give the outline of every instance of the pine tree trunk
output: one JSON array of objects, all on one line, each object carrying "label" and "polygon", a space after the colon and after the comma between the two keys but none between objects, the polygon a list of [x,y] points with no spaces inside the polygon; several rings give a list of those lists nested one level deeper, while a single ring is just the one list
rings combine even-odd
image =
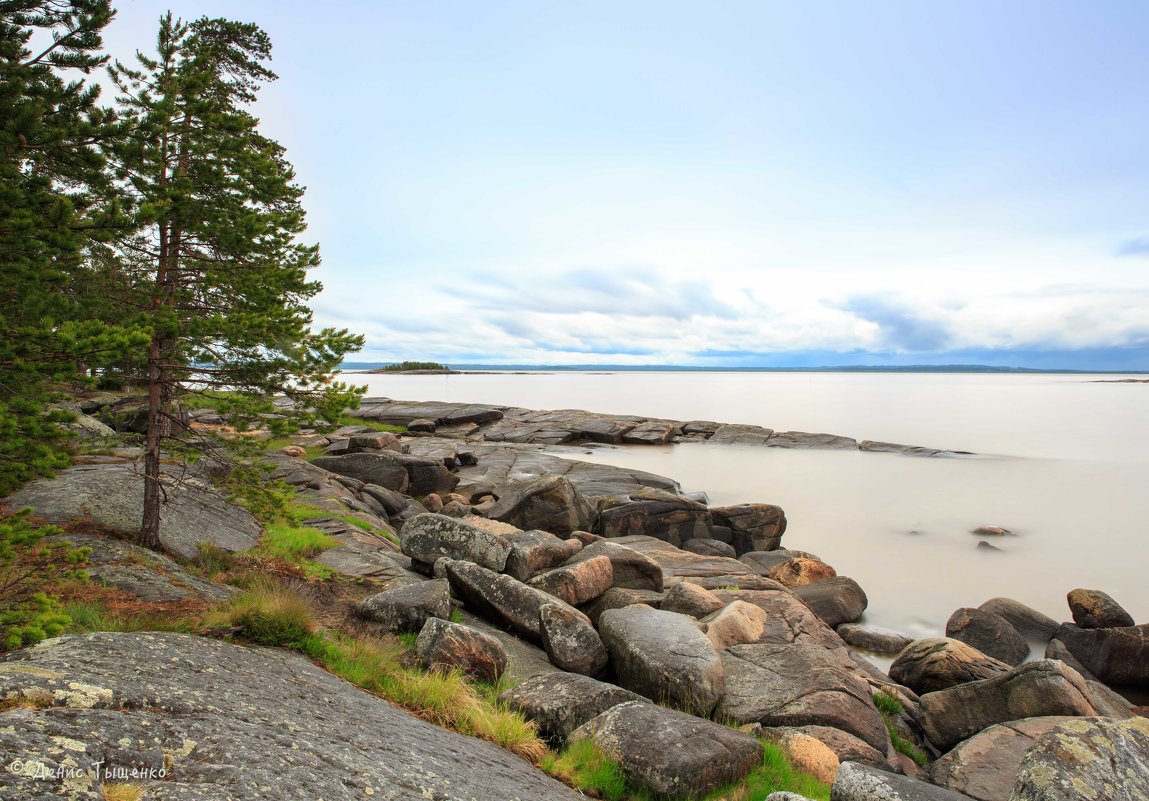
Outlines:
[{"label": "pine tree trunk", "polygon": [[165,376],[161,361],[162,355],[161,335],[157,333],[152,338],[147,355],[148,400],[144,462],[144,492],[143,515],[139,538],[139,542],[142,546],[153,549],[159,549],[160,512],[163,499],[161,480],[161,464],[160,453],[166,419],[164,405]]}]

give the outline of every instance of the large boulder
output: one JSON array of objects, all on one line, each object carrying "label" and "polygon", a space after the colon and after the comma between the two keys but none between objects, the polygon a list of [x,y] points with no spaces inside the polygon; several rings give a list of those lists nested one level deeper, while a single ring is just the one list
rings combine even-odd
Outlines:
[{"label": "large boulder", "polygon": [[[458,477],[451,473],[441,461],[413,455],[402,454],[384,450],[333,456],[323,456],[312,460],[312,464],[334,473],[359,480],[367,484],[374,484],[414,496],[423,496],[433,493],[448,493],[454,490],[459,482]],[[404,484],[403,475],[407,478]]]},{"label": "large boulder", "polygon": [[601,501],[595,533],[608,538],[627,536],[650,536],[678,546],[693,538],[713,538],[713,521],[709,509],[703,504],[665,490],[647,487],[627,494],[608,497]]},{"label": "large boulder", "polygon": [[1052,638],[1060,624],[1051,618],[1014,599],[1002,597],[997,597],[987,601],[977,607],[983,611],[992,612],[1007,620],[1026,640],[1046,642]]},{"label": "large boulder", "polygon": [[529,581],[529,585],[555,596],[572,605],[578,605],[594,600],[612,587],[614,581],[612,564],[608,556],[601,555],[581,562],[553,569],[536,576]]},{"label": "large boulder", "polygon": [[1025,660],[1029,653],[1029,646],[1021,634],[1004,618],[995,613],[973,608],[960,608],[953,613],[947,622],[945,636],[964,642],[985,654],[1013,666],[1018,665]]},{"label": "large boulder", "polygon": [[1075,624],[1082,629],[1088,629],[1122,627],[1131,627],[1136,624],[1131,615],[1104,591],[1077,588],[1067,593],[1067,600]]},{"label": "large boulder", "polygon": [[[32,648],[0,656],[0,707],[0,749],[6,768],[17,757],[29,768],[38,763],[60,779],[38,778],[29,771],[0,770],[0,800],[104,798],[92,762],[129,777],[132,768],[145,773],[142,779],[127,779],[147,796],[188,799],[233,799],[237,801],[354,800],[373,796],[399,801],[419,801],[426,798],[586,800],[582,796],[501,747],[427,723],[333,675],[301,655],[278,649],[245,647],[180,633],[104,633],[52,638]],[[166,781],[146,777],[163,771]]]},{"label": "large boulder", "polygon": [[415,645],[417,655],[424,668],[444,667],[449,669],[456,668],[481,681],[494,682],[507,670],[509,662],[507,651],[499,640],[472,627],[436,618],[429,618],[418,635]]},{"label": "large boulder", "polygon": [[857,582],[850,578],[842,576],[837,576],[794,588],[794,593],[813,610],[816,615],[831,627],[858,620],[868,605],[866,594]]},{"label": "large boulder", "polygon": [[899,631],[868,624],[846,623],[836,627],[835,631],[846,644],[854,648],[879,654],[898,654],[914,641],[911,637]]},{"label": "large boulder", "polygon": [[541,606],[539,611],[541,640],[550,661],[562,670],[589,676],[595,676],[601,673],[607,665],[608,656],[600,637],[586,615],[570,606],[560,603],[549,603]]},{"label": "large boulder", "polygon": [[803,586],[837,576],[833,567],[821,561],[804,557],[794,557],[772,567],[767,574],[768,577],[790,588]]},{"label": "large boulder", "polygon": [[[499,574],[475,564],[457,560],[445,562],[445,571],[452,590],[459,597],[474,611],[489,620],[508,629],[535,644],[542,644],[542,632],[540,624],[540,610],[545,604],[567,605],[553,596],[522,583],[507,575]],[[587,627],[592,625],[586,616],[570,607],[566,607],[584,620]]]},{"label": "large boulder", "polygon": [[710,721],[641,701],[631,701],[616,705],[582,725],[572,733],[571,740],[590,739],[619,764],[629,780],[645,785],[658,794],[670,798],[695,798],[742,778],[763,761],[762,745],[753,737]]},{"label": "large boulder", "polygon": [[696,538],[685,541],[682,546],[682,549],[705,556],[717,556],[731,558],[735,558],[737,555],[732,546],[718,539]]},{"label": "large boulder", "polygon": [[831,788],[830,801],[969,801],[969,797],[957,792],[906,776],[892,773],[854,762],[843,762]]},{"label": "large boulder", "polygon": [[610,541],[642,553],[657,563],[666,579],[682,579],[709,589],[732,586],[747,589],[782,588],[777,582],[758,576],[748,567],[737,560],[726,557],[701,555],[684,550],[670,543],[654,537],[636,535],[616,538]]},{"label": "large boulder", "polygon": [[592,602],[581,608],[596,625],[602,613],[609,609],[616,609],[637,604],[643,604],[656,608],[660,608],[664,597],[662,593],[656,593],[652,591],[618,587],[612,587]]},{"label": "large boulder", "polygon": [[968,682],[978,681],[1009,673],[1010,665],[987,656],[971,646],[950,638],[925,638],[913,642],[896,657],[888,671],[890,678],[920,694],[944,689]]},{"label": "large boulder", "polygon": [[1143,801],[1149,797],[1149,719],[1139,717],[1120,722],[1106,719],[1069,721],[1044,734],[1022,759],[1010,801],[1063,801],[1070,798],[1092,801]]},{"label": "large boulder", "polygon": [[812,735],[793,727],[762,728],[762,737],[777,745],[782,751],[792,768],[815,777],[819,781],[828,785],[833,783],[841,762],[837,754],[827,745]]},{"label": "large boulder", "polygon": [[725,604],[740,600],[757,606],[766,613],[765,627],[758,642],[775,644],[798,643],[819,645],[830,648],[841,648],[843,641],[803,603],[793,594],[784,590],[716,590],[712,593]]},{"label": "large boulder", "polygon": [[1149,688],[1149,624],[1134,626],[1099,629],[1085,629],[1065,623],[1056,634],[1056,639],[1062,642],[1070,653],[1096,677],[1107,684],[1132,687]]},{"label": "large boulder", "polygon": [[367,597],[355,606],[355,611],[360,617],[381,624],[387,631],[395,633],[420,631],[430,618],[449,619],[452,609],[448,582],[444,580],[432,580],[396,587]]},{"label": "large boulder", "polygon": [[731,544],[739,555],[754,551],[770,551],[778,548],[787,525],[785,513],[779,506],[769,504],[751,503],[724,507],[713,508],[711,511],[715,524],[729,528],[732,534]]},{"label": "large boulder", "polygon": [[648,556],[633,548],[605,540],[599,540],[584,547],[563,564],[572,565],[603,555],[610,558],[615,587],[650,591],[661,593],[664,588],[664,579],[663,572],[659,564]]},{"label": "large boulder", "polygon": [[[139,531],[143,515],[144,477],[135,465],[119,463],[75,466],[58,472],[54,478],[36,480],[25,485],[4,500],[10,508],[32,507],[37,515],[52,523],[63,524],[80,518],[100,528],[132,534]],[[209,543],[230,552],[244,551],[254,547],[261,534],[259,524],[249,512],[228,502],[211,486],[190,476],[164,475],[162,479],[166,500],[161,507],[159,537],[162,548],[178,557],[193,560],[199,555],[199,543]]]},{"label": "large boulder", "polygon": [[724,650],[735,645],[758,642],[763,634],[767,624],[766,613],[758,606],[742,601],[734,601],[719,610],[705,617],[699,622],[706,627],[706,635],[717,650]]},{"label": "large boulder", "polygon": [[559,566],[579,552],[583,546],[578,539],[562,539],[548,532],[536,529],[523,532],[515,531],[505,535],[511,546],[504,570],[519,581],[526,582],[538,573]]},{"label": "large boulder", "polygon": [[765,727],[818,725],[835,727],[853,734],[883,754],[889,749],[889,737],[883,720],[873,703],[871,688],[854,671],[847,657],[821,646],[801,644],[756,644],[734,646],[722,654],[727,689],[714,713],[741,724],[758,723]]},{"label": "large boulder", "polygon": [[809,725],[796,727],[774,727],[762,729],[763,736],[773,738],[778,732],[791,732],[809,735],[826,745],[838,758],[840,763],[849,761],[862,763],[885,770],[892,770],[885,753],[880,753],[873,747],[854,735],[840,729],[828,726]]},{"label": "large boulder", "polygon": [[504,487],[498,501],[486,514],[489,518],[505,522],[525,530],[538,529],[567,538],[575,531],[592,529],[596,516],[595,506],[564,477],[555,475],[544,475],[529,481],[512,483]]},{"label": "large boulder", "polygon": [[496,571],[503,571],[511,549],[511,544],[505,536],[485,530],[448,516],[430,513],[424,513],[411,518],[405,522],[400,531],[400,544],[402,552],[416,561],[431,565],[440,558],[446,558],[471,562]]},{"label": "large boulder", "polygon": [[500,700],[536,723],[541,735],[557,746],[564,744],[570,733],[594,717],[621,703],[632,701],[647,701],[643,697],[626,689],[582,675],[564,672],[537,675],[506,691],[500,696]]},{"label": "large boulder", "polygon": [[958,685],[921,696],[919,709],[923,731],[934,746],[944,751],[994,724],[1040,716],[1087,716],[1099,714],[1091,699],[1091,692],[1082,677],[1063,663],[1053,660],[1040,660],[1025,664],[997,677]]},{"label": "large boulder", "polygon": [[658,608],[687,615],[699,619],[719,610],[725,606],[724,602],[711,592],[697,585],[682,581],[672,586],[665,592]]},{"label": "large boulder", "polygon": [[700,715],[708,716],[722,695],[725,686],[721,657],[691,617],[640,605],[604,611],[599,619],[599,631],[610,657],[620,685],[642,695]]},{"label": "large boulder", "polygon": [[1049,716],[1024,719],[992,726],[963,742],[930,765],[929,774],[932,782],[966,794],[980,801],[1006,801],[1014,785],[1020,764],[1027,750],[1045,733],[1074,718],[1063,716]]}]

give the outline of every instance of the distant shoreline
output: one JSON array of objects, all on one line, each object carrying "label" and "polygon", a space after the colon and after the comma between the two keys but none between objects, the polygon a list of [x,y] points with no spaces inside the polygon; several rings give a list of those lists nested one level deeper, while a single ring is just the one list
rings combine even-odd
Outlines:
[{"label": "distant shoreline", "polygon": [[[520,365],[461,364],[445,370],[415,370],[405,371],[383,370],[390,363],[380,362],[348,362],[339,366],[343,370],[374,374],[409,375],[493,374],[500,373],[528,374],[533,373],[578,372],[612,373],[623,372],[771,373],[889,373],[934,374],[1119,375],[1149,375],[1149,370],[1097,370],[1018,368],[981,365],[852,366],[794,367],[734,367],[599,365]],[[1139,379],[1124,379],[1123,382],[1139,382]]]}]

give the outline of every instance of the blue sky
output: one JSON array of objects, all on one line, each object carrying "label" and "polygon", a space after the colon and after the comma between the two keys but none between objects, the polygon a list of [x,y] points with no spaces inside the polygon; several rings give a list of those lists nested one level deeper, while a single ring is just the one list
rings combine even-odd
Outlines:
[{"label": "blue sky", "polygon": [[969,362],[1050,367],[1149,369],[1149,115],[1147,100],[1149,5],[1143,2],[667,2],[430,1],[378,2],[135,2],[122,2],[106,43],[120,57],[151,44],[159,14],[230,16],[260,24],[272,36],[278,81],[265,89],[256,110],[268,134],[283,143],[308,193],[309,237],[322,245],[324,293],[314,303],[317,323],[349,327],[368,335],[360,360],[432,359],[450,362],[752,365]]}]

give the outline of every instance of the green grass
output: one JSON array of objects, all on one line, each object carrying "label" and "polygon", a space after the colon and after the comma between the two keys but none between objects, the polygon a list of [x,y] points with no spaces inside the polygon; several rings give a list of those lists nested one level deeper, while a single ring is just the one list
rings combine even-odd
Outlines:
[{"label": "green grass", "polygon": [[209,618],[209,624],[213,624],[238,627],[243,638],[265,645],[299,649],[306,643],[317,628],[316,618],[311,608],[301,596],[279,585],[266,581],[257,583],[231,601],[228,606]]},{"label": "green grass", "polygon": [[296,563],[314,558],[324,551],[340,545],[335,538],[317,529],[305,526],[296,526],[285,523],[273,523],[266,526],[263,535],[255,550],[266,555],[280,558],[292,563]]},{"label": "green grass", "polygon": [[72,620],[65,631],[69,633],[112,632],[171,631],[185,633],[194,633],[198,628],[195,621],[146,612],[127,614],[114,612],[108,609],[106,605],[98,601],[77,601],[64,604],[61,610]]},{"label": "green grass", "polygon": [[627,782],[618,763],[603,752],[591,739],[575,741],[559,753],[549,753],[540,761],[540,767],[549,774],[580,790],[610,801],[621,801],[627,797]]},{"label": "green grass", "polygon": [[288,502],[286,509],[287,520],[297,526],[302,526],[309,520],[328,518],[336,519],[380,537],[390,540],[397,543],[396,537],[388,530],[379,528],[348,513],[333,511],[301,501],[296,500]]},{"label": "green grass", "polygon": [[883,691],[873,693],[873,700],[884,721],[893,746],[896,751],[907,756],[920,766],[924,766],[928,760],[928,755],[909,740],[900,734],[891,720],[892,716],[902,714],[903,706],[897,698]]},{"label": "green grass", "polygon": [[353,414],[345,414],[340,416],[336,422],[338,426],[347,426],[351,425],[367,427],[374,431],[382,432],[401,433],[407,432],[406,426],[400,425],[395,425],[383,423],[377,420],[358,417]]}]

